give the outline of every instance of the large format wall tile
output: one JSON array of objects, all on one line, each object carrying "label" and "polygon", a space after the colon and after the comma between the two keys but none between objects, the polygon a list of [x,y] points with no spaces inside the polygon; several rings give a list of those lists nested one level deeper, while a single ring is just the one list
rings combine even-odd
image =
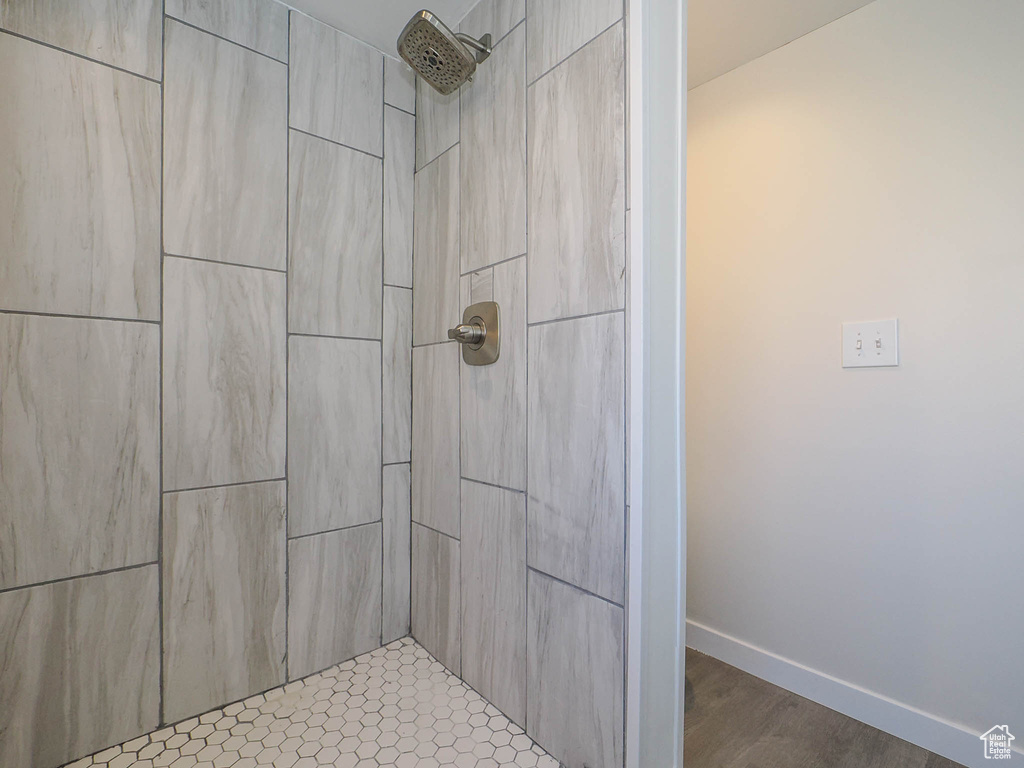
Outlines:
[{"label": "large format wall tile", "polygon": [[290,103],[289,123],[292,127],[378,156],[382,156],[382,132],[384,89],[384,58],[382,54],[357,40],[301,14],[293,12],[291,16]]},{"label": "large format wall tile", "polygon": [[485,64],[478,69],[473,82],[464,86],[461,111],[461,270],[465,272],[526,253],[527,242],[525,26],[521,26],[495,47]]},{"label": "large format wall tile", "polygon": [[286,576],[285,485],[283,481],[166,494],[164,500],[163,544],[164,720],[173,722],[284,683],[285,673],[285,584]]},{"label": "large format wall tile", "polygon": [[464,480],[462,487],[461,591],[462,675],[465,680],[513,720],[526,726],[526,502],[524,494]]},{"label": "large format wall tile", "polygon": [[374,341],[292,336],[289,345],[288,462],[289,536],[297,536],[367,523],[381,519],[381,346]]},{"label": "large format wall tile", "polygon": [[383,466],[384,501],[383,509],[384,562],[383,575],[383,597],[382,642],[387,643],[407,635],[410,630],[410,585],[411,538],[410,499],[411,487],[410,466],[406,464]]},{"label": "large format wall tile", "polygon": [[382,234],[382,161],[367,154],[292,130],[290,147],[289,216],[289,332],[379,339],[381,334]]},{"label": "large format wall tile", "polygon": [[384,291],[383,387],[383,445],[382,454],[384,463],[405,462],[410,461],[411,451],[412,408],[412,290],[385,286]]},{"label": "large format wall tile", "polygon": [[622,605],[624,598],[624,324],[622,313],[614,313],[532,327],[529,332],[529,454],[528,458],[529,518],[529,565]]},{"label": "large format wall tile", "polygon": [[381,640],[381,594],[382,554],[381,527],[380,523],[290,540],[289,545],[289,657],[288,666],[290,679],[294,680],[378,647]]},{"label": "large format wall tile", "polygon": [[449,95],[442,95],[418,76],[416,82],[416,169],[421,169],[459,141],[460,89]]},{"label": "large format wall tile", "polygon": [[159,674],[158,567],[153,566],[59,582],[0,594],[0,734],[0,764],[6,768],[52,768],[158,727],[160,687]]},{"label": "large format wall tile", "polygon": [[286,292],[285,275],[269,271],[176,258],[166,258],[164,283],[163,402],[163,467],[164,491],[281,478],[285,469]]},{"label": "large format wall tile", "polygon": [[[96,0],[72,2],[65,0],[0,0],[0,28],[154,79],[161,78],[163,10],[161,0]],[[11,70],[4,66],[5,79],[19,79]]]},{"label": "large format wall tile", "polygon": [[170,254],[284,270],[286,261],[287,155],[286,115],[287,93],[287,66],[174,21],[166,22],[166,52],[164,94],[164,249]]},{"label": "large format wall tile", "polygon": [[[0,308],[55,313],[159,320],[160,210],[160,85],[7,35],[0,37],[0,179]],[[2,2],[0,12],[20,18],[22,13],[46,8],[56,14],[56,3]]]},{"label": "large format wall tile", "polygon": [[413,520],[458,539],[460,514],[459,501],[459,370],[461,351],[458,343],[451,342],[413,349],[413,433],[412,444]]},{"label": "large format wall tile", "polygon": [[516,26],[525,18],[526,6],[526,0],[483,0],[473,7],[462,21],[460,25],[460,32],[479,38],[485,34],[492,34],[492,45],[496,45]]},{"label": "large format wall tile", "polygon": [[462,277],[463,301],[464,306],[481,301],[494,301],[499,304],[501,341],[499,358],[496,363],[486,366],[470,366],[463,364],[460,373],[461,405],[461,476],[522,490],[526,488],[526,268],[525,258],[518,258],[482,272]]},{"label": "large format wall tile", "polygon": [[528,148],[529,178],[530,323],[624,307],[625,290],[624,215],[624,71],[622,29],[619,24],[528,89],[530,137]]},{"label": "large format wall tile", "polygon": [[460,246],[459,199],[459,148],[455,147],[415,176],[415,204],[413,286],[415,294],[413,328],[414,344],[418,345],[447,340],[447,330],[461,322],[461,309],[459,305]]},{"label": "large format wall tile", "polygon": [[459,541],[415,523],[412,527],[412,581],[411,614],[413,636],[424,648],[456,675],[461,674],[460,587]]},{"label": "large format wall tile", "polygon": [[159,492],[159,329],[151,324],[0,314],[0,531],[0,589],[156,560]]},{"label": "large format wall tile", "polygon": [[170,0],[166,0],[166,14],[284,62],[288,55],[288,10],[286,6],[273,0]]},{"label": "large format wall tile", "polygon": [[[528,60],[528,74],[531,82],[578,50],[623,16],[623,5],[622,0],[527,0],[527,24],[529,41]],[[620,53],[618,63],[622,64],[623,58]]]},{"label": "large format wall tile", "polygon": [[619,768],[623,763],[624,722],[623,715],[624,646],[623,609],[530,570],[528,592],[528,694],[527,729],[531,736],[569,768]]},{"label": "large format wall tile", "polygon": [[385,110],[384,167],[384,280],[386,284],[412,287],[412,271],[413,229],[415,120],[412,116],[388,106]]},{"label": "large format wall tile", "polygon": [[415,113],[416,93],[416,76],[412,69],[403,61],[389,56],[385,56],[384,100],[386,104],[396,107],[409,113]]}]

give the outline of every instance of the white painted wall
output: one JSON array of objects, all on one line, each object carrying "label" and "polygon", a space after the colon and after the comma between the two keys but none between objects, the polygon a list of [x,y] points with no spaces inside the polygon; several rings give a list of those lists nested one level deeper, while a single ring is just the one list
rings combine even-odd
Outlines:
[{"label": "white painted wall", "polygon": [[[881,0],[689,93],[687,286],[688,617],[709,647],[729,649],[799,689],[801,676],[818,673],[824,700],[836,684],[852,697],[845,709],[969,764],[981,763],[980,732],[1006,722],[1024,745],[1024,247],[1024,4],[1016,0]],[[900,318],[901,365],[894,369],[843,370],[840,366],[840,322]]]}]

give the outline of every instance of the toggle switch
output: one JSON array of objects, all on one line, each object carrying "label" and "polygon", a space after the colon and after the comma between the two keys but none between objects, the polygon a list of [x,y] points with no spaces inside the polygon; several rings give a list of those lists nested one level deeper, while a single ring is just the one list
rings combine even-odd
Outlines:
[{"label": "toggle switch", "polygon": [[898,319],[850,323],[842,323],[842,364],[843,368],[862,367],[889,367],[898,366]]}]

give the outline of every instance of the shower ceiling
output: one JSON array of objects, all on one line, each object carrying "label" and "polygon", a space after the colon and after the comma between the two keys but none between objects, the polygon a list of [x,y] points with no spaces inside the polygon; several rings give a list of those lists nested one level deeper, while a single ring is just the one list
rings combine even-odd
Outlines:
[{"label": "shower ceiling", "polygon": [[478,0],[286,0],[287,4],[359,39],[372,45],[392,57],[397,57],[396,42],[405,25],[416,12],[422,9],[429,9],[452,26],[456,25],[475,4]]},{"label": "shower ceiling", "polygon": [[873,0],[689,0],[688,51],[688,88],[695,87],[782,46],[867,4]]}]

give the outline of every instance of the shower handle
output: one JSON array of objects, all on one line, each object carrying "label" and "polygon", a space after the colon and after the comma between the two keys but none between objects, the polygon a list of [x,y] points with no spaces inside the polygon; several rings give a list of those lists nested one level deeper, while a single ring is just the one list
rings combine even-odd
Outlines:
[{"label": "shower handle", "polygon": [[468,345],[472,348],[479,348],[483,343],[486,338],[487,331],[486,326],[481,318],[477,317],[473,317],[468,323],[461,324],[447,331],[448,338],[458,341],[459,343]]},{"label": "shower handle", "polygon": [[500,351],[500,313],[498,304],[492,301],[474,303],[463,310],[462,323],[447,331],[448,338],[457,341],[462,349],[462,357],[466,364],[473,366],[490,365],[498,360]]}]

